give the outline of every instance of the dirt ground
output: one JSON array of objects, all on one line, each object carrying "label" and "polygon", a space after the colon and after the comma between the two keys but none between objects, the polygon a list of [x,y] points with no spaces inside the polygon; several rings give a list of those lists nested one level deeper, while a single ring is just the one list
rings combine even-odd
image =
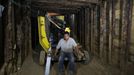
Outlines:
[{"label": "dirt ground", "polygon": [[[26,59],[23,65],[22,66],[22,67],[18,72],[13,74],[14,75],[44,75],[44,66],[40,66],[38,63],[38,59],[39,57],[38,53],[34,52],[32,53],[34,54],[29,54],[29,55]],[[94,57],[91,62],[87,65],[85,65],[80,63],[76,63],[76,67],[77,69],[76,74],[79,75],[117,75],[119,74],[114,74],[114,72],[112,72],[112,73],[107,70],[109,69],[107,69],[98,63],[95,59]],[[51,68],[51,75],[57,75],[57,69],[58,63],[54,63],[54,64]]]}]

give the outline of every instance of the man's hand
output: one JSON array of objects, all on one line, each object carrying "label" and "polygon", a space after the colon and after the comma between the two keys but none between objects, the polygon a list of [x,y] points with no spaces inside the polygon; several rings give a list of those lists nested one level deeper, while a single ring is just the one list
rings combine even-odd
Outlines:
[{"label": "man's hand", "polygon": [[58,52],[57,48],[55,51],[55,54],[54,55],[56,56]]},{"label": "man's hand", "polygon": [[76,54],[76,56],[80,59],[85,55],[81,52],[80,48],[83,46],[77,45],[78,46],[74,47]]}]

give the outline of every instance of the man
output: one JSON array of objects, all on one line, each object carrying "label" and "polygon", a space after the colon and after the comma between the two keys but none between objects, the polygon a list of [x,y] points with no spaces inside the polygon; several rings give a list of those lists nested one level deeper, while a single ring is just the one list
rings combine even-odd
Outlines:
[{"label": "man", "polygon": [[[69,71],[69,75],[73,75],[73,74],[75,70],[75,66],[74,59],[73,50],[77,50],[77,44],[76,43],[73,38],[70,37],[68,32],[65,32],[64,35],[64,39],[61,39],[58,44],[56,48],[55,56],[60,48],[61,50],[59,60],[59,66],[58,64],[59,71],[59,75],[63,75],[64,71],[64,58],[68,58],[69,62],[68,67]],[[75,47],[76,49],[74,49]]]}]

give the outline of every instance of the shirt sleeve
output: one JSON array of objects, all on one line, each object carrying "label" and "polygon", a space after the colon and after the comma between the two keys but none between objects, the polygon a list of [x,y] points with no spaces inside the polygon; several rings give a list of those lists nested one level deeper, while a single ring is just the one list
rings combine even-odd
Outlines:
[{"label": "shirt sleeve", "polygon": [[58,43],[58,44],[56,48],[58,50],[61,46],[62,38]]},{"label": "shirt sleeve", "polygon": [[77,45],[77,44],[73,38],[72,40],[72,44],[75,48]]}]

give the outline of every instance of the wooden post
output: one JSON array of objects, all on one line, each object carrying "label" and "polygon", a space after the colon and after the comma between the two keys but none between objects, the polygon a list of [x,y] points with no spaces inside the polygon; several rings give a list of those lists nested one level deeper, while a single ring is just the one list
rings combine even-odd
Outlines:
[{"label": "wooden post", "polygon": [[89,50],[92,51],[91,45],[92,46],[91,40],[92,38],[91,33],[92,35],[91,30],[92,25],[91,27],[92,24],[91,21],[92,17],[91,19],[92,11],[90,7],[89,12],[89,17],[88,15],[89,21],[88,19],[89,23],[88,28],[88,32],[89,38],[88,36],[89,41],[88,41],[89,43],[88,47],[89,45]]},{"label": "wooden post", "polygon": [[101,13],[100,18],[100,56],[103,62],[104,61],[105,63],[105,55],[106,53],[104,45],[105,47],[104,43],[105,45],[105,36],[106,22],[106,5],[107,5],[105,1],[103,2],[101,2],[101,9],[100,7],[101,12],[100,15]]},{"label": "wooden post", "polygon": [[90,13],[91,15],[90,10],[89,8],[86,8],[86,13],[85,11],[86,14],[85,25],[86,23],[85,28],[85,45],[87,50],[90,51],[91,51],[90,48],[90,40],[91,42],[90,37],[90,33],[89,35],[90,31],[89,33],[90,27],[90,20],[89,22],[90,18]]},{"label": "wooden post", "polygon": [[93,44],[94,40],[94,28],[93,30],[94,22],[94,11],[92,7],[91,9],[91,23],[90,27],[91,31],[90,29],[91,35],[90,33],[91,37],[91,52],[94,53],[94,42]]},{"label": "wooden post", "polygon": [[132,62],[134,62],[134,34],[133,36],[134,32],[134,1],[133,0],[131,1],[132,5],[131,3],[132,15],[132,20],[131,33],[131,46],[129,52],[129,60]]},{"label": "wooden post", "polygon": [[119,58],[118,60],[119,56],[119,53],[118,55],[119,51],[119,34],[120,36],[119,30],[120,26],[119,28],[120,14],[119,16],[120,10],[120,0],[117,1],[113,0],[112,2],[114,6],[112,6],[113,11],[112,12],[112,17],[113,15],[112,20],[112,33],[111,31],[112,35],[111,43],[112,41],[111,46],[112,44],[111,48],[112,52],[111,50],[111,63],[115,66],[117,67],[118,66]]},{"label": "wooden post", "polygon": [[109,7],[109,53],[107,54],[109,54],[108,58],[109,64],[113,64],[111,63],[112,61],[111,62],[112,58],[111,60],[112,55],[111,53],[112,51],[112,47],[113,43],[112,38],[113,36],[112,35],[113,27],[112,29],[113,19],[113,11],[114,3],[113,5],[114,1],[113,3],[114,0],[110,0],[109,2],[111,3]]}]

